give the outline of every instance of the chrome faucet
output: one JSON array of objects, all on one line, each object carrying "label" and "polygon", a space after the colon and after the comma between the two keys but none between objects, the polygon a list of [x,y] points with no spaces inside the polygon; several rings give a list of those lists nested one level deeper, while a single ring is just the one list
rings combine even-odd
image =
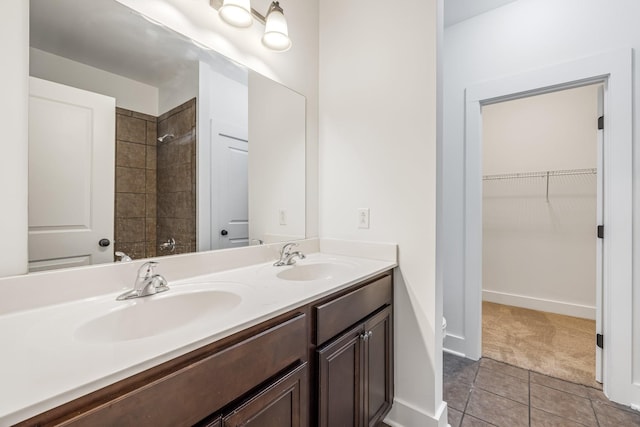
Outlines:
[{"label": "chrome faucet", "polygon": [[280,259],[273,264],[275,266],[282,266],[291,265],[295,264],[296,260],[295,259],[296,257],[302,260],[306,258],[306,257],[303,253],[299,251],[291,252],[291,248],[299,246],[297,243],[286,243],[282,248],[280,254]]},{"label": "chrome faucet", "polygon": [[128,262],[132,261],[132,258],[128,255],[125,253],[120,251],[116,251],[114,254],[115,256],[119,258],[120,259],[115,261],[117,262]]},{"label": "chrome faucet", "polygon": [[160,263],[154,261],[150,261],[145,263],[139,268],[133,289],[124,293],[117,297],[117,300],[124,300],[142,297],[162,292],[169,290],[166,279],[161,275],[154,272],[155,267]]}]

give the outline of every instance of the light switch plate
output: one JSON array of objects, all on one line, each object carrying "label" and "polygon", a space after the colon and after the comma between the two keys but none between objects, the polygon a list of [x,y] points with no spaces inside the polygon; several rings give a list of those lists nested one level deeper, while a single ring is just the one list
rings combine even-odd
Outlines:
[{"label": "light switch plate", "polygon": [[370,212],[369,208],[358,208],[358,228],[364,229],[368,229],[370,225]]}]

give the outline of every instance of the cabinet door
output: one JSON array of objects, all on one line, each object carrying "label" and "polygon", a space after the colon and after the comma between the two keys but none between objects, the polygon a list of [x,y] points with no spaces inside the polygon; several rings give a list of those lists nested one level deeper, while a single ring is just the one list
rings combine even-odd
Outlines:
[{"label": "cabinet door", "polygon": [[222,427],[238,427],[242,426],[253,427],[308,427],[308,421],[307,364],[305,363],[266,388],[228,415],[223,418]]},{"label": "cabinet door", "polygon": [[392,311],[390,306],[370,319],[365,324],[365,335],[364,358],[365,362],[364,367],[364,411],[366,421],[365,425],[372,427],[376,426],[386,414],[392,405],[393,395],[393,342]]},{"label": "cabinet door", "polygon": [[362,425],[363,417],[361,401],[363,390],[361,367],[363,362],[362,347],[361,343],[363,335],[363,324],[347,332],[335,341],[324,347],[318,351],[319,387],[319,415],[319,427],[356,427]]}]

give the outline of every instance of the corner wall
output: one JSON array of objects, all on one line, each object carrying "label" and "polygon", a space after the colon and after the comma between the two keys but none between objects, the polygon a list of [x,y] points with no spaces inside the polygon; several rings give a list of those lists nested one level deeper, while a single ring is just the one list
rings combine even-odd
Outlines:
[{"label": "corner wall", "polygon": [[2,128],[2,153],[0,157],[0,200],[2,200],[2,220],[0,224],[0,234],[4,243],[0,251],[0,277],[26,273],[28,264],[27,192],[28,168],[28,97],[29,53],[28,49],[29,31],[29,2],[22,0],[5,0],[0,3],[0,14],[6,21],[0,28],[0,49],[3,55],[3,64],[0,68],[0,121]]},{"label": "corner wall", "polygon": [[[322,0],[320,10],[320,230],[322,237],[369,241],[391,241],[399,244],[399,266],[395,275],[395,351],[396,380],[394,406],[387,419],[388,424],[412,426],[446,425],[446,414],[442,414],[441,307],[438,303],[436,276],[436,247],[437,89],[437,44],[439,0],[404,0],[385,6],[362,0],[350,1]],[[370,208],[370,229],[358,229],[358,208]]]}]

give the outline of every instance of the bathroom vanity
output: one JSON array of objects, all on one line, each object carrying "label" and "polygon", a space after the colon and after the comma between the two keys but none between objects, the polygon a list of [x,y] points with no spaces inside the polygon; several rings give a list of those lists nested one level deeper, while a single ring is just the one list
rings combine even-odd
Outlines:
[{"label": "bathroom vanity", "polygon": [[[102,319],[111,315],[95,316],[84,324],[93,334],[75,332],[69,353],[86,347],[82,360],[94,351],[96,371],[85,377],[79,372],[75,389],[68,384],[56,390],[52,384],[43,384],[52,396],[56,391],[64,396],[54,408],[55,399],[43,400],[51,409],[37,412],[32,408],[22,412],[22,420],[9,423],[21,426],[49,425],[96,426],[102,425],[169,426],[329,426],[343,425],[376,426],[390,410],[393,398],[393,263],[319,254],[313,254],[295,266],[277,269],[270,264],[247,267],[174,284],[169,292],[149,297],[160,301],[172,292],[176,295],[192,295],[205,300],[216,284],[226,282],[231,290],[235,277],[241,301],[222,317],[200,317],[189,326],[161,332],[145,327],[145,338],[134,324],[125,330],[111,321],[108,337]],[[165,340],[165,355],[149,359],[150,353],[130,362],[130,367],[119,369],[116,365],[127,358],[115,355],[119,347],[125,354],[142,353],[145,340],[155,355]],[[190,342],[198,334],[210,336],[177,349],[169,344],[180,336]],[[104,368],[99,365],[107,359],[115,366]],[[60,355],[53,349],[51,367]],[[89,360],[77,370],[92,367]],[[101,375],[109,384],[99,387]],[[190,335],[193,328],[202,328],[196,335]],[[176,305],[176,319],[180,319],[180,307]],[[114,352],[106,358],[97,352]],[[36,385],[37,372],[31,376]],[[57,361],[59,367],[70,366]]]}]

